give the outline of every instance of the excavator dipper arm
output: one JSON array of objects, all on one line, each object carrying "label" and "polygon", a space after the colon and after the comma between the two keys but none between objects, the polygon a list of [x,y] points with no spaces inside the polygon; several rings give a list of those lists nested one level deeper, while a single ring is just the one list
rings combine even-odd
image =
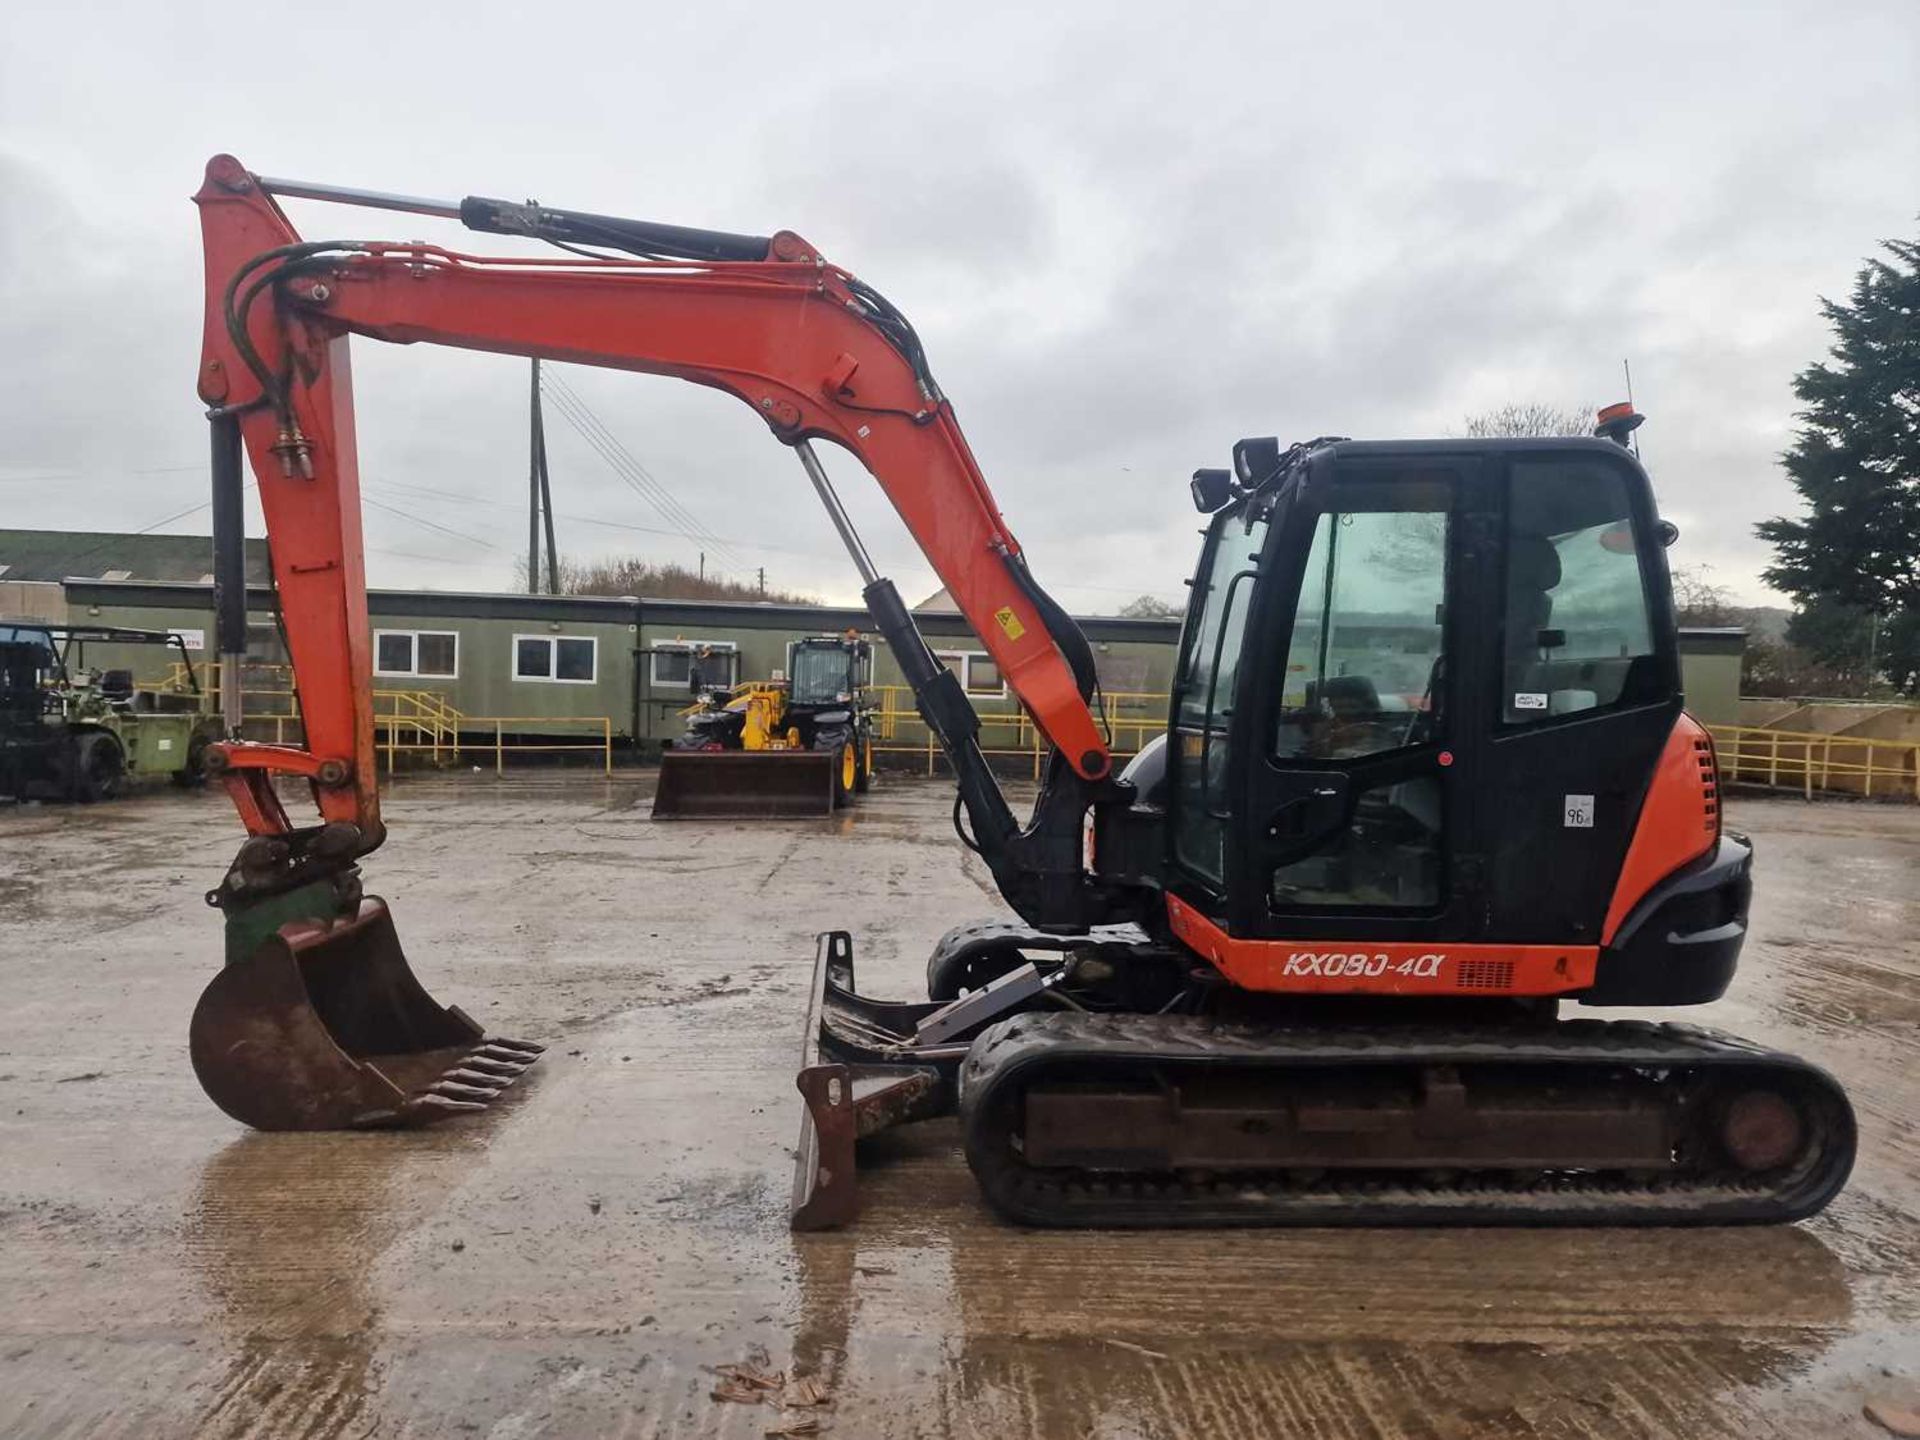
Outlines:
[{"label": "excavator dipper arm", "polygon": [[[866,582],[866,598],[927,719],[951,755],[976,844],[1014,907],[1034,924],[1077,928],[1103,920],[1118,901],[1082,872],[1079,829],[1089,804],[1109,793],[1110,752],[1089,702],[1094,684],[1090,651],[1075,625],[1034,581],[909,324],[886,300],[789,231],[760,239],[470,198],[459,205],[261,179],[224,155],[211,161],[200,193],[208,303],[199,390],[215,417],[216,450],[238,429],[258,480],[279,598],[306,731],[304,749],[228,742],[213,761],[251,833],[281,845],[231,884],[235,891],[284,889],[320,868],[375,848],[383,837],[376,784],[368,627],[348,342],[355,334],[402,344],[423,342],[672,376],[736,395],[798,452]],[[1056,754],[1048,784],[1026,828],[1013,820],[976,742],[977,720],[957,681],[932,657],[891,583],[875,574],[811,446],[817,438],[850,450],[874,476]],[[302,242],[274,199],[275,192],[462,218],[473,228],[549,238],[573,254],[486,259],[422,243]],[[313,783],[323,826],[296,832],[270,789],[273,774],[300,775]],[[582,245],[627,250],[633,259],[579,251]]]}]

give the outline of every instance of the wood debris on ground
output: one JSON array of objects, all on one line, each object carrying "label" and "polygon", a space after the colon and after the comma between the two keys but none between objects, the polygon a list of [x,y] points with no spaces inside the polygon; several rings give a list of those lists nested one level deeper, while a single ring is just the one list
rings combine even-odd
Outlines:
[{"label": "wood debris on ground", "polygon": [[[758,1351],[747,1360],[708,1368],[718,1381],[709,1394],[714,1401],[750,1405],[768,1404],[783,1411],[815,1409],[831,1404],[831,1391],[817,1378],[770,1369],[769,1357]],[[799,1437],[817,1435],[825,1429],[821,1421],[811,1416],[791,1416],[763,1432],[770,1437]]]},{"label": "wood debris on ground", "polygon": [[775,1397],[787,1387],[785,1373],[767,1370],[748,1362],[719,1366],[713,1372],[720,1378],[710,1397],[718,1401],[747,1404],[776,1403]]},{"label": "wood debris on ground", "polygon": [[809,1408],[827,1405],[831,1397],[826,1387],[816,1379],[796,1375],[783,1390],[780,1402],[783,1408]]}]

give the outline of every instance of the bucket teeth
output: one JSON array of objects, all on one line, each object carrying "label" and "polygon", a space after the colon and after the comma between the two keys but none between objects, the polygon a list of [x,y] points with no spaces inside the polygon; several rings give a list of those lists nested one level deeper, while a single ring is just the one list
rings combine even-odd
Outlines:
[{"label": "bucket teeth", "polygon": [[497,1093],[496,1089],[466,1084],[454,1079],[444,1077],[428,1087],[427,1093],[483,1104],[493,1099]]},{"label": "bucket teeth", "polygon": [[525,1060],[503,1061],[486,1056],[483,1052],[476,1052],[467,1057],[462,1063],[463,1070],[501,1077],[507,1080],[515,1079],[526,1070],[530,1062]]},{"label": "bucket teeth", "polygon": [[494,1059],[530,1063],[545,1051],[546,1047],[533,1042],[499,1037],[488,1037],[475,1053]]},{"label": "bucket teeth", "polygon": [[417,1102],[431,1108],[436,1113],[485,1108],[533,1064],[543,1047],[524,1042],[488,1038],[458,1059],[415,1097]]},{"label": "bucket teeth", "polygon": [[441,1078],[443,1082],[454,1082],[495,1092],[506,1088],[516,1077],[476,1070],[465,1064],[445,1072]]},{"label": "bucket teeth", "polygon": [[412,1097],[407,1101],[406,1109],[416,1112],[431,1112],[436,1115],[448,1115],[480,1111],[487,1108],[486,1103],[461,1100],[433,1092],[425,1092]]}]

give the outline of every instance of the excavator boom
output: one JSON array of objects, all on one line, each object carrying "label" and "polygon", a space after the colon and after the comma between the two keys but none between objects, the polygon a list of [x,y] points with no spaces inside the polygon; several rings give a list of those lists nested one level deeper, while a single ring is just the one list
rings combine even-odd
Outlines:
[{"label": "excavator boom", "polygon": [[[1110,752],[1090,703],[1092,655],[1074,624],[1034,581],[909,324],[885,299],[789,231],[760,239],[470,198],[456,204],[260,179],[224,155],[211,162],[200,194],[208,301],[199,393],[215,414],[215,447],[230,444],[232,422],[251,457],[273,546],[275,577],[308,730],[304,748],[229,744],[218,761],[252,834],[289,831],[265,777],[287,773],[313,780],[323,821],[354,827],[357,854],[383,838],[373,764],[370,676],[348,342],[355,334],[397,343],[431,343],[666,375],[719,389],[749,404],[799,457],[864,579],[867,600],[926,716],[953,756],[974,835],[1016,907],[1037,923],[1085,923],[1105,899],[1081,893],[1075,854],[1080,818],[1110,771]],[[973,738],[972,706],[921,641],[891,584],[876,573],[813,448],[816,439],[848,449],[875,477],[1018,697],[1060,757],[1058,815],[1049,815],[1047,855],[1012,819]],[[478,229],[638,251],[646,257],[481,257],[420,243],[302,242],[272,196],[274,192],[460,217]]]},{"label": "excavator boom", "polygon": [[[1089,806],[1112,795],[1109,748],[1088,702],[1094,685],[1091,651],[1073,623],[1033,580],[911,326],[892,304],[788,230],[761,238],[482,199],[438,201],[258,177],[223,155],[210,162],[199,194],[208,295],[198,391],[210,410],[220,555],[236,556],[242,446],[252,465],[271,542],[274,579],[304,725],[302,745],[221,742],[208,756],[250,835],[210,902],[227,912],[229,958],[275,968],[274,983],[244,986],[227,976],[197,1012],[195,1062],[215,1095],[258,1092],[260,1049],[299,1050],[340,1072],[333,1106],[274,1103],[272,1113],[318,1124],[377,1114],[434,1115],[359,1073],[419,1069],[404,1057],[480,1037],[452,1035],[405,966],[384,904],[360,896],[355,861],[382,844],[349,343],[357,336],[401,344],[427,343],[673,376],[735,395],[795,451],[862,577],[865,598],[925,717],[952,757],[974,843],[1020,914],[1037,925],[1085,926],[1125,901],[1082,873],[1079,836]],[[1032,820],[1023,827],[1011,814],[977,742],[978,720],[957,681],[933,658],[893,585],[874,569],[813,446],[819,440],[849,450],[874,476],[1058,757]],[[486,257],[419,242],[303,241],[275,200],[276,194],[463,220],[471,229],[554,242],[552,257]],[[329,1055],[314,998],[321,973],[340,995],[378,989],[391,998],[379,1064],[364,1045]],[[217,563],[224,654],[236,671],[245,582]],[[318,823],[295,824],[274,787],[277,777],[309,783]],[[246,1023],[271,994],[283,1009],[268,1041]],[[245,1083],[222,1083],[223,1056],[250,1056]]]}]

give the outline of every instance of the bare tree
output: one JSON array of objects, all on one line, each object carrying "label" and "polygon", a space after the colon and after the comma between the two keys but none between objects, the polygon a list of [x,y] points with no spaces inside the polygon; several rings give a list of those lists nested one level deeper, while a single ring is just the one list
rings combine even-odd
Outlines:
[{"label": "bare tree", "polygon": [[1593,434],[1595,410],[1591,407],[1566,408],[1547,402],[1530,401],[1509,403],[1465,418],[1466,435],[1470,438],[1529,437]]},{"label": "bare tree", "polygon": [[[820,603],[816,596],[775,589],[761,589],[760,584],[707,575],[670,562],[653,562],[637,556],[620,556],[584,561],[562,555],[559,567],[559,589],[562,594],[586,595],[639,596],[643,598],[748,601],[812,605]],[[524,559],[516,559],[517,584],[524,588],[526,577]]]},{"label": "bare tree", "polygon": [[1119,607],[1118,616],[1129,618],[1176,618],[1182,614],[1180,607],[1150,594],[1143,594]]},{"label": "bare tree", "polygon": [[1711,578],[1711,565],[1701,564],[1674,566],[1671,572],[1672,591],[1676,620],[1681,626],[1724,627],[1745,624],[1745,616],[1724,587]]}]

